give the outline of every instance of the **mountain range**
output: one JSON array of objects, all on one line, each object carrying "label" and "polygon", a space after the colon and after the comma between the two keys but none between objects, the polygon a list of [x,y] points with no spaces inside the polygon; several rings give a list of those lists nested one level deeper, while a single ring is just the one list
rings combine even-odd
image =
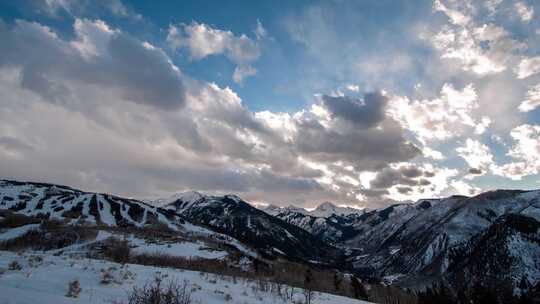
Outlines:
[{"label": "mountain range", "polygon": [[86,192],[64,186],[48,184],[2,180],[0,184],[0,209],[7,209],[17,213],[39,217],[67,219],[74,222],[83,220],[95,225],[142,228],[157,224],[164,225],[175,231],[210,231],[230,238],[268,260],[281,259],[337,268],[368,278],[374,278],[390,284],[415,290],[422,290],[436,283],[469,295],[480,289],[504,291],[512,296],[519,297],[539,289],[540,273],[540,191],[501,190],[491,191],[472,197],[460,196],[422,200],[409,204],[397,204],[374,210],[363,210],[336,206],[327,202],[310,211],[292,206],[286,207],[269,206],[259,209],[234,195],[215,196],[192,192],[181,193],[165,199],[142,201],[103,194]]}]

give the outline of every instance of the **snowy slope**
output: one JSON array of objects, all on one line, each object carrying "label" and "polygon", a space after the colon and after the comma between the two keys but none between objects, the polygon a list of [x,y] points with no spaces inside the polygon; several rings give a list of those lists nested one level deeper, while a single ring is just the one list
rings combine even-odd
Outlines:
[{"label": "snowy slope", "polygon": [[[273,257],[277,255],[283,255],[287,258],[293,260],[313,261],[329,263],[335,262],[341,255],[341,251],[327,244],[303,229],[268,214],[252,206],[235,195],[216,196],[194,195],[190,194],[175,196],[176,200],[162,206],[198,224],[207,226],[220,233],[229,235],[259,250],[264,256]],[[164,203],[161,199],[158,203]]]},{"label": "snowy slope", "polygon": [[[138,200],[128,199],[110,195],[86,192],[64,186],[38,183],[9,181],[4,180],[0,182],[0,210],[5,209],[29,216],[53,219],[65,219],[73,223],[80,223],[84,221],[85,225],[109,228],[122,228],[126,227],[147,228],[163,225],[176,232],[184,238],[205,238],[252,257],[257,256],[254,251],[234,238],[194,224],[186,220],[180,215],[173,211],[149,205]],[[191,243],[171,244],[165,243],[159,244],[160,240],[156,239],[153,244],[145,244],[144,249],[145,253],[163,253],[167,254],[190,248],[195,250],[204,245],[199,242]],[[38,225],[28,225],[12,229],[0,230],[0,241],[11,239],[22,235],[32,229],[37,229]],[[145,240],[133,240],[135,247]],[[227,253],[221,252],[215,258],[223,257]],[[209,254],[209,258],[214,255]]]},{"label": "snowy slope", "polygon": [[[222,276],[192,271],[187,271],[128,264],[124,266],[105,261],[38,254],[26,255],[18,255],[14,253],[0,251],[0,268],[6,271],[0,275],[0,303],[11,304],[35,304],[37,299],[43,304],[79,303],[92,304],[126,301],[128,292],[135,286],[140,287],[152,281],[156,276],[162,279],[165,283],[174,280],[181,282],[186,280],[189,290],[193,290],[192,297],[194,303],[220,304],[225,303],[260,303],[264,304],[293,303],[282,300],[276,293],[257,291],[255,282],[239,279],[234,280],[230,277]],[[368,303],[352,299],[317,292],[312,303],[357,304]],[[75,279],[79,280],[82,290],[77,299],[66,297],[68,282]],[[100,284],[102,270],[106,270],[113,275],[114,279],[110,284]],[[8,270],[8,264],[17,260],[22,266],[22,270]],[[295,299],[302,299],[301,291],[297,288]],[[40,256],[42,261],[37,260],[34,256]]]},{"label": "snowy slope", "polygon": [[452,197],[440,200],[434,204],[426,204],[420,209],[421,204],[403,206],[398,210],[393,210],[385,218],[375,213],[357,227],[365,232],[347,242],[349,246],[356,247],[362,246],[363,252],[356,257],[355,267],[376,270],[380,275],[406,274],[410,275],[419,274],[436,276],[446,271],[449,263],[449,255],[452,250],[465,244],[475,236],[485,231],[500,217],[507,214],[519,214],[528,215],[538,220],[538,208],[540,208],[540,191],[519,191],[500,190],[485,193],[474,197]]},{"label": "snowy slope", "polygon": [[509,214],[497,219],[487,230],[471,239],[468,243],[453,251],[450,258],[447,276],[458,287],[465,290],[472,290],[480,284],[486,286],[492,285],[493,289],[501,290],[507,287],[507,291],[516,295],[522,295],[532,286],[536,285],[540,280],[540,221],[525,215]]},{"label": "snowy slope", "polygon": [[81,220],[98,225],[123,227],[127,226],[140,227],[150,226],[159,223],[163,224],[174,230],[186,230],[192,227],[182,218],[174,213],[154,206],[148,205],[140,201],[104,194],[85,192],[68,187],[41,183],[21,182],[0,180],[0,209],[8,209],[24,215],[46,217],[53,219],[70,219],[74,221]]},{"label": "snowy slope", "polygon": [[311,215],[317,217],[329,217],[333,215],[339,215],[360,214],[362,213],[366,210],[357,209],[350,207],[345,207],[337,206],[329,202],[324,202],[318,206],[313,210],[308,213]]}]

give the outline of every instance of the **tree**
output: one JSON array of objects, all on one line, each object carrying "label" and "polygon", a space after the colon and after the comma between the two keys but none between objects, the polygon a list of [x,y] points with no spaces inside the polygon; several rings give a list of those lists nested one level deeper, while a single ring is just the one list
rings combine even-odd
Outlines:
[{"label": "tree", "polygon": [[351,285],[354,295],[355,298],[363,300],[368,300],[368,295],[363,285],[358,278],[354,277],[352,277],[351,280]]},{"label": "tree", "polygon": [[343,281],[342,277],[339,272],[335,272],[333,278],[334,291],[339,292],[341,289],[342,279]]},{"label": "tree", "polygon": [[311,269],[307,268],[304,279],[304,288],[305,304],[311,304],[311,302],[313,298],[314,293],[313,292],[313,283],[314,283],[313,279],[313,275]]}]

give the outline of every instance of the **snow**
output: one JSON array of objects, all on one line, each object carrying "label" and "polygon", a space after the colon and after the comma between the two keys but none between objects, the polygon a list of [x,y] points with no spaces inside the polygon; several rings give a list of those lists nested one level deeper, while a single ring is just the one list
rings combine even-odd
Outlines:
[{"label": "snow", "polygon": [[30,224],[23,226],[19,227],[10,229],[2,233],[0,233],[0,241],[5,241],[17,238],[24,235],[30,231],[39,229],[40,225],[41,224]]},{"label": "snow", "polygon": [[[10,252],[0,251],[0,269],[7,269],[9,263],[15,260],[22,264],[23,270],[6,270],[0,277],[0,303],[11,304],[34,304],[37,300],[42,304],[56,304],[69,303],[92,304],[111,303],[115,301],[126,301],[127,293],[135,286],[141,286],[152,281],[157,275],[166,283],[173,279],[180,282],[186,281],[188,285],[188,290],[193,290],[192,297],[194,303],[216,304],[229,303],[258,303],[267,304],[288,303],[274,293],[256,290],[254,281],[239,279],[234,280],[230,277],[215,275],[201,272],[128,264],[124,266],[114,263],[98,260],[38,254],[26,254],[20,255]],[[327,303],[340,304],[360,304],[365,302],[348,298],[321,293],[317,293],[312,303],[317,304]],[[65,297],[68,285],[71,280],[79,280],[82,290],[77,299]],[[101,271],[108,269],[115,279],[110,284],[101,284]],[[31,262],[30,257],[38,255],[44,259],[40,262]],[[301,299],[301,290],[296,288],[296,299]],[[226,300],[227,294],[231,297],[230,301]]]},{"label": "snow", "polygon": [[151,242],[131,236],[128,240],[131,246],[136,246],[132,249],[135,254],[163,254],[173,256],[182,256],[188,258],[220,259],[225,258],[228,254],[227,252],[219,250],[215,250],[207,247],[201,243],[188,242],[174,243],[170,243],[160,242],[162,243]]},{"label": "snow", "polygon": [[107,225],[111,226],[115,226],[117,224],[116,223],[115,219],[112,214],[109,202],[104,199],[103,199],[102,195],[98,195],[98,201],[100,206],[99,210],[100,216],[101,221]]}]

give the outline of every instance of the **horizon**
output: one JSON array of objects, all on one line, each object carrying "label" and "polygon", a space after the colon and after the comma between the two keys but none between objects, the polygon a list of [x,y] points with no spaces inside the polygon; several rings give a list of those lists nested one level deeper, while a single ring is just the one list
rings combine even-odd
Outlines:
[{"label": "horizon", "polygon": [[[309,206],[299,206],[291,203],[282,205],[277,205],[269,203],[253,201],[249,201],[238,195],[233,193],[209,193],[193,190],[188,190],[175,193],[167,197],[157,197],[153,198],[137,197],[123,197],[123,198],[136,200],[142,202],[159,207],[158,201],[162,200],[166,203],[170,203],[172,198],[177,198],[182,195],[194,193],[207,197],[214,197],[235,196],[242,200],[246,203],[255,208],[263,211],[270,207],[285,209],[289,208],[302,209],[310,213],[317,210],[321,206],[325,204],[329,204],[337,208],[348,208],[367,212],[379,210],[382,210],[388,207],[398,205],[414,205],[425,200],[443,200],[458,196],[469,198],[473,198],[480,195],[490,192],[503,191],[516,191],[531,192],[540,191],[540,186],[539,188],[526,190],[522,189],[505,189],[503,188],[487,190],[470,196],[457,194],[442,197],[426,197],[411,201],[401,201],[374,208],[363,207],[356,205],[350,205],[336,204],[330,201],[316,202],[308,207]],[[50,183],[43,181],[17,180],[2,178],[0,178],[0,181],[27,183],[48,184],[54,186],[66,187],[83,192],[111,195],[115,195],[117,194],[101,191],[91,191],[84,189],[73,187],[69,185]],[[116,196],[122,197],[120,194]],[[161,204],[164,202],[159,202]]]},{"label": "horizon", "polygon": [[276,5],[270,1],[216,3],[211,1],[150,3],[140,0],[82,1],[72,0],[0,1],[0,120],[0,171],[3,178],[66,185],[79,189],[141,199],[164,198],[183,191],[196,191],[213,195],[235,194],[248,202],[307,208],[330,201],[333,205],[375,209],[398,203],[461,195],[470,196],[498,189],[539,190],[540,184],[540,3],[532,1],[446,1],[442,0],[400,1],[300,1]]}]

